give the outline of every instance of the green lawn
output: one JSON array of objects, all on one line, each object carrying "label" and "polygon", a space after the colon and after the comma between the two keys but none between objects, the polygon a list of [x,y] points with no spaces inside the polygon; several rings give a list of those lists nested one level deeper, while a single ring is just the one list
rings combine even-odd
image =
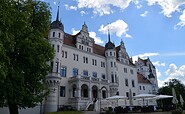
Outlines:
[{"label": "green lawn", "polygon": [[47,113],[48,114],[84,114],[80,111],[59,111],[61,112],[57,112]]}]

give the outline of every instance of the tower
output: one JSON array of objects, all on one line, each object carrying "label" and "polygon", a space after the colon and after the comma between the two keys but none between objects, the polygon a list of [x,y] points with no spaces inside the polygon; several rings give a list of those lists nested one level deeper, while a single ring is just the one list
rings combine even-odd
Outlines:
[{"label": "tower", "polygon": [[116,52],[114,42],[113,44],[110,40],[110,34],[108,29],[108,41],[105,46],[105,51],[106,63],[107,67],[106,67],[108,79],[109,80],[110,96],[113,96],[117,94],[118,90],[118,81],[117,72],[116,68],[117,70],[116,59]]},{"label": "tower", "polygon": [[48,36],[49,43],[51,44],[54,49],[55,55],[53,60],[50,64],[52,68],[51,72],[48,74],[47,79],[47,83],[49,90],[49,95],[47,97],[45,101],[45,105],[44,110],[46,112],[53,112],[57,111],[58,107],[59,99],[58,100],[59,91],[60,79],[61,81],[60,72],[60,66],[62,61],[61,60],[62,56],[61,51],[62,53],[62,48],[64,37],[64,29],[63,25],[59,20],[59,5],[58,8],[56,20],[52,22],[50,28]]}]

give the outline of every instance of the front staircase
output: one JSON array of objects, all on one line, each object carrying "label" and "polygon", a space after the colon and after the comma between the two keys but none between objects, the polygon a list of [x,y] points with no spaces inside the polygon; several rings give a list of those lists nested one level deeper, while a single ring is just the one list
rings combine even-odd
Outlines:
[{"label": "front staircase", "polygon": [[88,108],[88,111],[93,111],[95,106],[94,107],[94,103],[92,104],[90,104]]}]

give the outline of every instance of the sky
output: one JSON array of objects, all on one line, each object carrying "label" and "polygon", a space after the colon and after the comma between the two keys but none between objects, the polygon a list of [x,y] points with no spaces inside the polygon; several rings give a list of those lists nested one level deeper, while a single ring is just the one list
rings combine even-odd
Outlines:
[{"label": "sky", "polygon": [[91,37],[94,38],[95,42],[100,45],[105,46],[107,39],[107,32],[109,28],[111,36],[111,41],[115,43],[116,47],[120,44],[121,40],[123,40],[128,53],[130,57],[132,57],[134,61],[139,57],[144,59],[149,57],[152,62],[156,67],[159,87],[163,86],[164,82],[168,81],[173,78],[179,79],[181,82],[185,84],[185,0],[41,0],[50,4],[52,15],[52,21],[56,20],[56,13],[59,4],[60,14],[60,18],[64,26],[64,32],[71,34],[75,34],[81,30],[82,26],[85,22],[88,27],[89,32]]}]

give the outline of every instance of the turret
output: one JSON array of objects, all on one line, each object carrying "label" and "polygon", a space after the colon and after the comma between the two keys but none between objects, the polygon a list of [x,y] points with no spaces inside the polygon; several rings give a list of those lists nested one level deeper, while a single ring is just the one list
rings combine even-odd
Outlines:
[{"label": "turret", "polygon": [[107,74],[110,84],[109,83],[110,87],[109,85],[110,91],[110,96],[112,96],[116,95],[116,94],[118,91],[118,81],[117,72],[116,67],[117,69],[116,56],[116,52],[114,42],[113,44],[110,40],[110,34],[108,30],[108,41],[105,46],[105,52],[106,62],[107,68],[106,66],[107,70]]},{"label": "turret", "polygon": [[49,42],[54,49],[55,53],[54,59],[52,60],[50,64],[52,68],[51,72],[48,75],[46,79],[47,79],[47,83],[49,91],[50,92],[45,101],[44,113],[45,112],[56,112],[58,109],[58,103],[59,87],[61,79],[60,74],[60,65],[62,61],[61,62],[62,57],[60,56],[62,56],[61,51],[62,53],[62,48],[64,37],[64,29],[63,25],[59,20],[59,6],[58,8],[56,20],[51,23],[49,32],[48,37]]}]

